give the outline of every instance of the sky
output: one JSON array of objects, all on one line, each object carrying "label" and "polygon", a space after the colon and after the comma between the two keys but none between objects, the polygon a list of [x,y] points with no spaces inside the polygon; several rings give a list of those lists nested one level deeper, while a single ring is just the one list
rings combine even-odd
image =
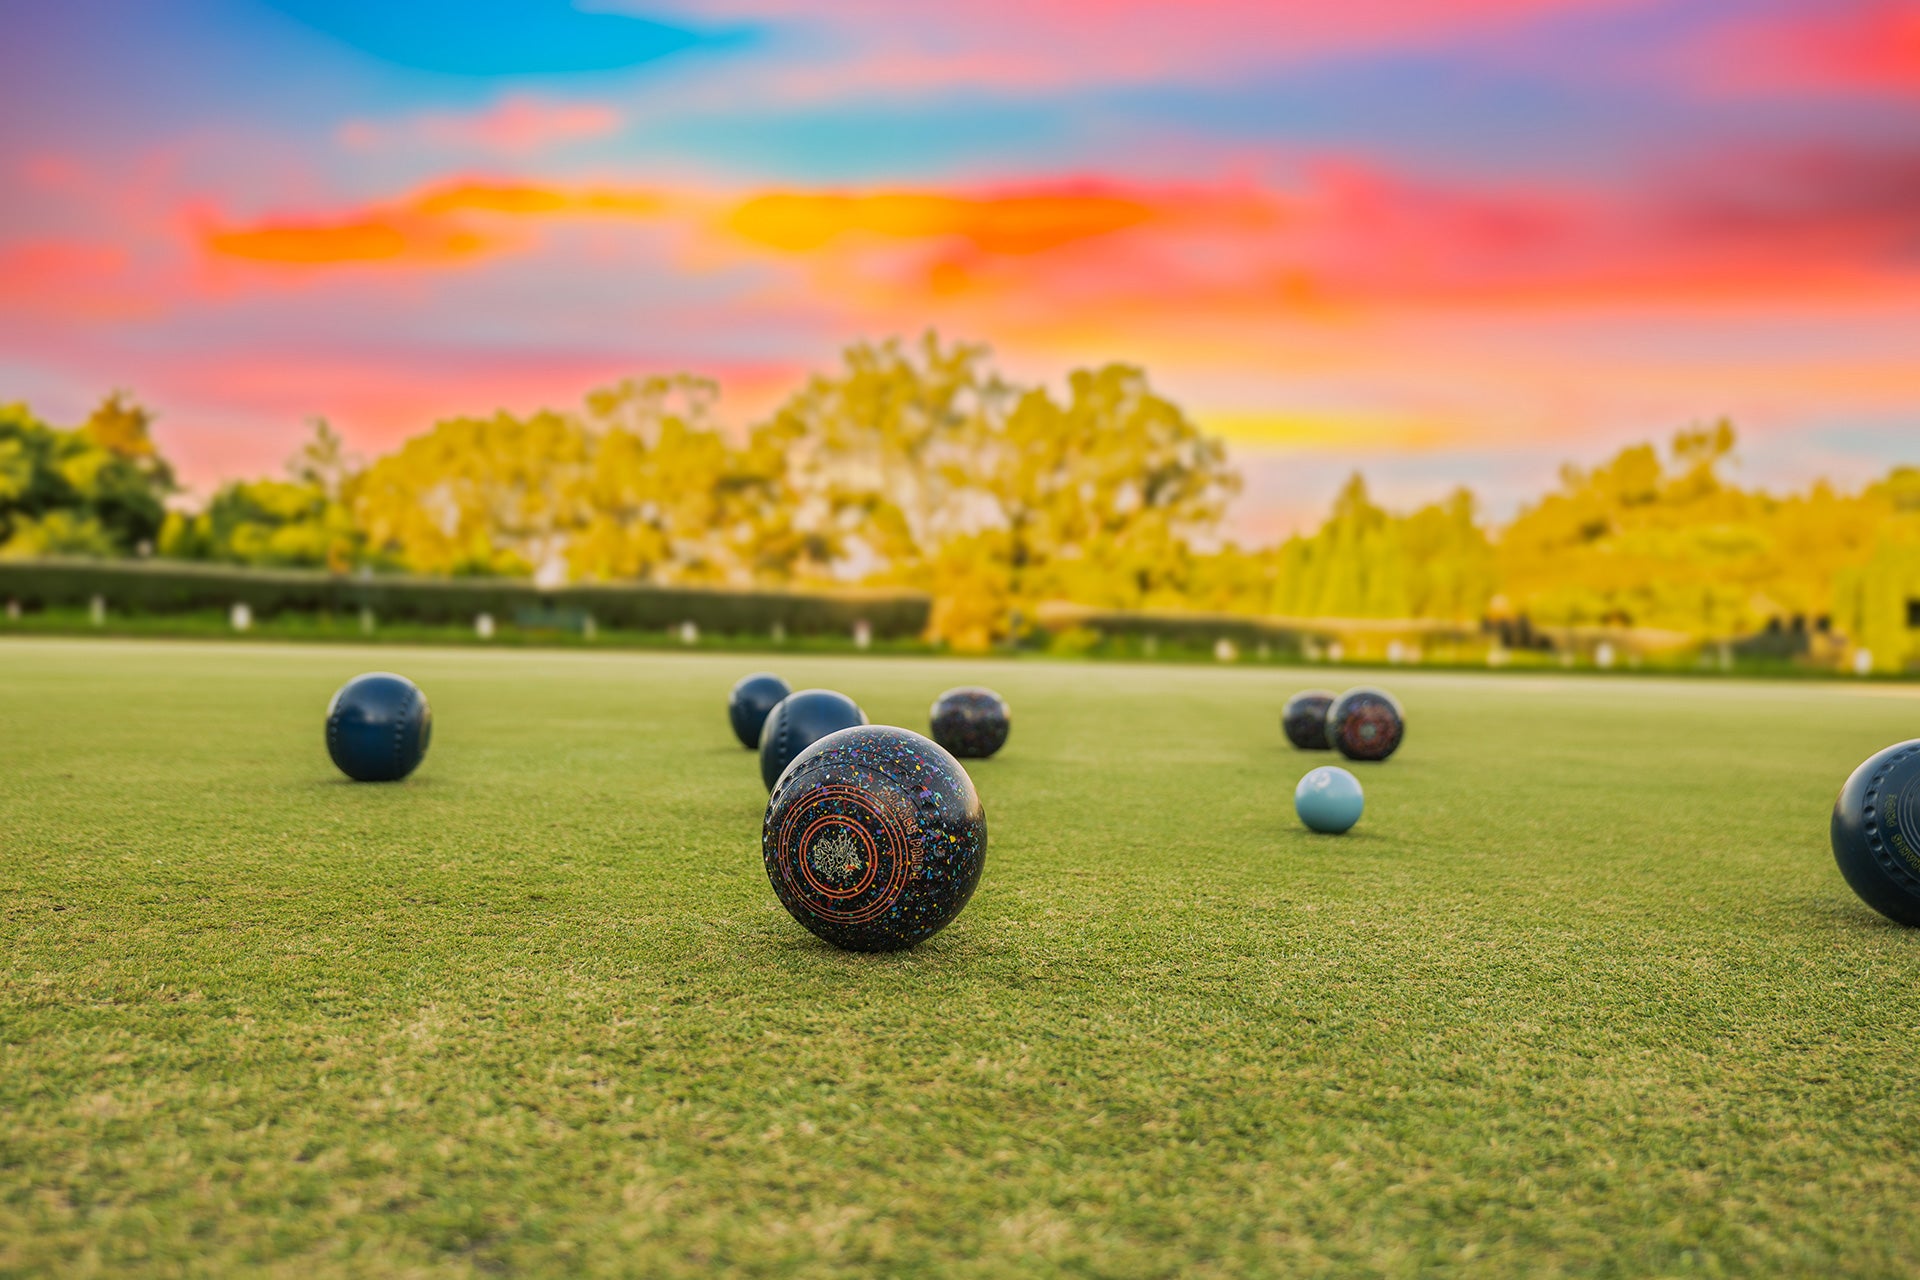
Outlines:
[{"label": "sky", "polygon": [[718,379],[724,420],[748,425],[853,341],[924,333],[985,343],[1011,377],[1060,385],[1072,367],[1131,362],[1228,444],[1247,481],[1232,527],[1255,542],[1313,523],[1356,468],[1392,504],[1410,507],[1467,484],[1498,520],[1554,483],[1560,467],[1726,415],[1741,429],[1741,478],[1781,489],[1824,475],[1849,486],[1920,458],[1920,0],[1190,0],[972,0],[963,6],[883,0],[168,0],[0,0],[0,401],[24,400],[49,421],[75,422],[108,390],[124,387],[160,414],[156,435],[194,488],[278,470],[318,415],[368,457],[447,416],[576,404],[589,388],[635,374],[687,371]]}]

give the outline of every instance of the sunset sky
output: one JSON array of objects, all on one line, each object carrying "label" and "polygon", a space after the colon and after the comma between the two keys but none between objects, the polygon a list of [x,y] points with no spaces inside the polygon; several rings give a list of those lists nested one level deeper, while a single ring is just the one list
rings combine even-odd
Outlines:
[{"label": "sunset sky", "polygon": [[720,380],[723,418],[746,424],[851,339],[938,331],[988,343],[1011,374],[1055,381],[1077,363],[1131,360],[1231,445],[1250,481],[1234,522],[1249,537],[1269,537],[1315,517],[1356,466],[1397,504],[1470,483],[1497,517],[1552,482],[1558,466],[1725,414],[1743,430],[1742,475],[1781,488],[1820,473],[1851,484],[1920,457],[1920,3],[1589,0],[1225,0],[1177,5],[1085,0],[720,0],[716,3],[252,0],[0,0],[0,396],[71,422],[107,389],[125,387],[159,411],[161,441],[194,485],[276,470],[317,414],[370,456],[444,415],[574,404],[591,385],[634,373],[688,370]]}]

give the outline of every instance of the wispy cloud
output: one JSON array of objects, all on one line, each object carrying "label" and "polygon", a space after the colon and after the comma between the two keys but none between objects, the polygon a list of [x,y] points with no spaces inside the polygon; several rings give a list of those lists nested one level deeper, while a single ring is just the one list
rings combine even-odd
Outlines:
[{"label": "wispy cloud", "polygon": [[442,152],[476,151],[509,156],[525,156],[582,141],[604,138],[617,133],[623,123],[622,111],[604,102],[550,101],[516,93],[476,112],[429,112],[387,120],[361,118],[348,121],[337,130],[340,142],[355,152],[410,147]]},{"label": "wispy cloud", "polygon": [[[782,38],[807,56],[788,60],[774,72],[780,84],[800,97],[871,91],[944,91],[959,87],[1031,90],[1104,83],[1157,83],[1283,66],[1314,58],[1428,49],[1515,32],[1567,15],[1635,9],[1648,0],[1344,0],[1212,0],[1199,8],[1150,0],[980,0],[964,5],[908,5],[889,0],[845,0],[829,5],[797,0],[705,0],[684,10],[708,21],[752,22],[776,48]],[[659,13],[659,5],[636,3],[597,7]]]},{"label": "wispy cloud", "polygon": [[538,246],[513,229],[562,219],[669,222],[722,253],[772,255],[809,264],[818,284],[891,300],[904,316],[933,296],[1045,297],[1061,316],[1122,306],[1242,312],[1248,309],[1521,307],[1628,301],[1651,304],[1732,298],[1796,300],[1811,292],[1912,294],[1920,283],[1909,249],[1920,234],[1920,148],[1764,148],[1697,158],[1627,192],[1565,184],[1471,184],[1410,174],[1354,157],[1304,160],[1290,183],[1174,185],[1082,178],[1007,186],[750,192],[452,178],[359,211],[221,221],[202,230],[202,246],[215,257],[307,266],[367,263],[437,265]]},{"label": "wispy cloud", "polygon": [[204,225],[199,233],[202,247],[216,257],[282,265],[317,267],[359,264],[441,265],[503,250],[518,243],[512,234],[501,229],[499,218],[519,219],[590,216],[653,217],[663,208],[659,196],[645,190],[610,188],[559,188],[542,184],[455,179],[423,190],[391,203],[334,215],[284,215],[248,223]]},{"label": "wispy cloud", "polygon": [[1680,69],[1695,82],[1715,90],[1753,93],[1920,98],[1920,10],[1907,0],[1838,1],[1799,12],[1774,12],[1739,18],[1725,25],[1708,28],[1680,54]]}]

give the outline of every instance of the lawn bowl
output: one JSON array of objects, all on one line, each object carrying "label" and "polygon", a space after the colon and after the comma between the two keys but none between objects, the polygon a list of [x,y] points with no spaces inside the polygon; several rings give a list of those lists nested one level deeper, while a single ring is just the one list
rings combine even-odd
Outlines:
[{"label": "lawn bowl", "polygon": [[432,712],[424,694],[409,678],[389,673],[369,673],[355,677],[337,691],[327,707],[325,737],[330,758],[341,771],[356,781],[395,781],[407,777],[421,762],[432,738]]},{"label": "lawn bowl", "polygon": [[941,694],[930,709],[931,737],[957,758],[986,758],[996,753],[1006,742],[1010,731],[1010,710],[1005,700],[992,690],[981,687],[958,687]]},{"label": "lawn bowl", "polygon": [[1390,695],[1380,690],[1362,687],[1351,689],[1341,695],[1327,711],[1326,735],[1332,746],[1348,759],[1369,762],[1384,761],[1397,750],[1404,739],[1405,727],[1404,715],[1397,701]]},{"label": "lawn bowl", "polygon": [[1909,926],[1920,925],[1920,739],[1889,746],[1862,763],[1844,783],[1831,816],[1830,837],[1835,858],[1843,877],[1865,903],[1892,921]]},{"label": "lawn bowl", "polygon": [[773,708],[790,694],[791,689],[783,679],[770,673],[756,673],[743,678],[735,684],[729,694],[728,711],[730,726],[741,744],[751,750],[758,747],[762,725]]},{"label": "lawn bowl", "polygon": [[1294,747],[1304,750],[1327,750],[1332,748],[1327,735],[1327,716],[1338,695],[1326,690],[1308,690],[1294,695],[1284,706],[1281,717],[1281,723],[1284,735]]},{"label": "lawn bowl", "polygon": [[833,732],[810,745],[795,758],[772,791],[763,826],[763,859],[773,890],[792,917],[822,940],[845,950],[869,952],[905,950],[950,924],[972,897],[984,867],[988,837],[982,804],[964,767],[940,745],[910,730],[884,726],[860,726]]},{"label": "lawn bowl", "polygon": [[762,778],[767,788],[772,790],[785,768],[807,747],[822,737],[841,729],[867,724],[867,718],[857,704],[843,694],[823,689],[811,689],[794,693],[783,699],[768,713],[762,726],[758,745]]},{"label": "lawn bowl", "polygon": [[1352,828],[1361,817],[1364,807],[1364,794],[1358,779],[1347,770],[1336,766],[1322,766],[1307,773],[1297,785],[1294,798],[1297,816],[1310,830],[1325,834],[1341,834]]}]

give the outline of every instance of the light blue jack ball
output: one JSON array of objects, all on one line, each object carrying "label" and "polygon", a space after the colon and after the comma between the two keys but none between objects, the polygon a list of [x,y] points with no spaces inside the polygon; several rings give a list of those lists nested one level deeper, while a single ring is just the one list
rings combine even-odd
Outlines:
[{"label": "light blue jack ball", "polygon": [[1336,834],[1349,830],[1361,817],[1364,806],[1363,791],[1358,780],[1350,771],[1334,766],[1323,766],[1309,771],[1297,785],[1294,798],[1297,815],[1307,827],[1316,832]]}]

